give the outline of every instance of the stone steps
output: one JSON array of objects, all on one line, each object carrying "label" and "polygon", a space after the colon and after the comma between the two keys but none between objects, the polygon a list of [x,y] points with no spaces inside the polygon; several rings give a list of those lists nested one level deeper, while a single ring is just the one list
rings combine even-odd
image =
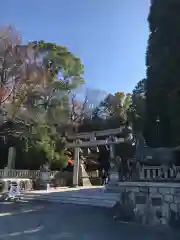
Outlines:
[{"label": "stone steps", "polygon": [[72,198],[73,200],[73,198],[81,200],[79,199],[85,199],[100,200],[102,201],[107,200],[111,201],[118,200],[118,196],[113,194],[105,193],[107,194],[105,194],[98,196],[92,196],[76,195],[77,194],[73,195],[68,195],[64,194],[58,195],[40,194],[26,194],[22,197],[29,197],[33,198],[42,197],[49,199],[67,199]]},{"label": "stone steps", "polygon": [[66,199],[60,198],[62,199],[54,199],[56,198],[49,199],[45,199],[44,197],[36,198],[37,199],[26,197],[22,200],[34,200],[47,201],[56,203],[73,204],[80,205],[84,205],[100,207],[113,208],[116,203],[116,201],[112,201],[111,199],[111,201],[105,200],[101,201],[89,199],[86,198],[82,199],[70,198]]},{"label": "stone steps", "polygon": [[118,185],[119,184],[113,184],[109,183],[111,184],[107,184],[106,189],[103,191],[107,194],[111,194],[109,193],[114,194],[112,193],[117,194],[119,193],[119,189],[120,189]]},{"label": "stone steps", "polygon": [[61,192],[41,193],[43,194],[32,192],[30,192],[23,195],[23,197],[24,200],[38,200],[51,202],[62,203],[74,204],[81,205],[85,205],[101,207],[111,208],[115,205],[118,200],[118,195],[116,194],[102,193],[104,192],[89,195],[78,193]]}]

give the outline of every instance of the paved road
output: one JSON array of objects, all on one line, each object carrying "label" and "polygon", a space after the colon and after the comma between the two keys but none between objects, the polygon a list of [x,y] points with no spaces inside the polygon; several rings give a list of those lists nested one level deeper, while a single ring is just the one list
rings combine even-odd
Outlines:
[{"label": "paved road", "polygon": [[145,227],[139,227],[132,225],[125,225],[113,220],[111,215],[110,210],[98,208],[71,205],[67,205],[44,203],[30,203],[27,202],[23,203],[18,203],[8,204],[0,203],[0,239],[15,240],[59,240],[57,239],[66,240],[142,240],[171,240],[173,237],[173,240],[180,239],[180,236],[168,230],[157,229],[155,230]]}]

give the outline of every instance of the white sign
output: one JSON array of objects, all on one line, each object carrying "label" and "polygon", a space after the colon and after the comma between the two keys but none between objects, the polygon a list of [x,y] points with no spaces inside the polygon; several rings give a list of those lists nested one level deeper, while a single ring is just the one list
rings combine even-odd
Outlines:
[{"label": "white sign", "polygon": [[117,173],[111,173],[110,176],[110,180],[114,181],[118,181],[119,179],[119,174]]},{"label": "white sign", "polygon": [[50,172],[42,172],[42,173],[41,177],[43,181],[46,181],[50,180]]},{"label": "white sign", "polygon": [[20,189],[18,183],[17,186],[15,186],[11,184],[11,185],[8,195],[9,198],[13,198],[20,195]]}]

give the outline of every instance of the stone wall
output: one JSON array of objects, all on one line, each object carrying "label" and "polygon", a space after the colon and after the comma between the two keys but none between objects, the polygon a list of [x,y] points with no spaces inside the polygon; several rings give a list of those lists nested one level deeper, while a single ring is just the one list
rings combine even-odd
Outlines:
[{"label": "stone wall", "polygon": [[10,188],[12,182],[13,183],[17,183],[19,186],[21,191],[22,190],[32,190],[33,186],[33,181],[31,179],[27,179],[11,178],[4,178],[6,179],[1,179],[0,184],[0,193],[8,192]]},{"label": "stone wall", "polygon": [[152,225],[159,225],[164,224],[168,225],[172,227],[176,227],[176,226],[180,228],[180,183],[160,183],[138,182],[119,182],[116,187],[116,191],[120,192],[120,198],[119,202],[115,205],[115,213],[121,221],[132,222],[137,222],[141,224]]}]

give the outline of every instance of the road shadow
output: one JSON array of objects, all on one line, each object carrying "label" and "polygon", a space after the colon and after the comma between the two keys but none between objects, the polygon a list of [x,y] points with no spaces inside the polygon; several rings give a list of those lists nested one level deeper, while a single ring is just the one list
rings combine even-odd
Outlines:
[{"label": "road shadow", "polygon": [[[121,239],[122,240],[169,240],[173,239],[176,240],[180,239],[180,235],[169,229],[144,227],[136,225],[127,224],[123,224],[117,221],[114,221],[109,209],[88,206],[72,205],[73,204],[50,203],[29,201],[28,203],[24,203],[23,206],[37,206],[44,205],[44,208],[40,211],[34,211],[31,215],[30,213],[7,216],[0,218],[0,239],[10,239],[11,237],[16,240],[32,239],[39,240],[43,239],[47,240],[50,239],[54,240],[60,239],[65,240],[69,239],[74,240],[111,240],[109,239],[117,240]],[[20,203],[15,203],[15,205],[20,206]]]}]

